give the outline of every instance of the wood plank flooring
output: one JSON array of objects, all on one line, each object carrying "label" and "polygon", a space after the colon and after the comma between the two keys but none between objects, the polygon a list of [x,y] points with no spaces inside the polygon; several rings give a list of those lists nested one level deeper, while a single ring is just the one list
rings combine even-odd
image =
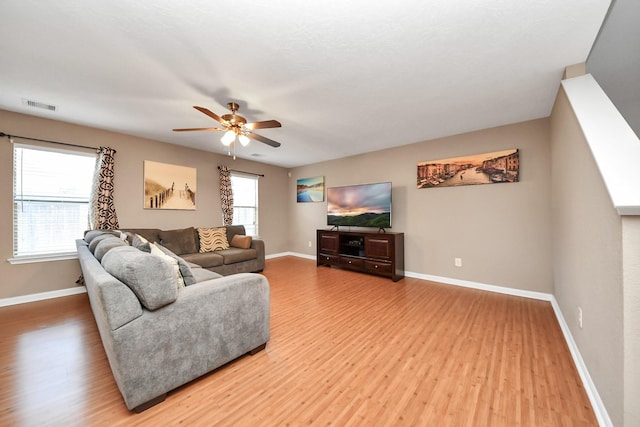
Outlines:
[{"label": "wood plank flooring", "polygon": [[253,356],[246,356],[169,393],[164,402],[138,415],[127,410],[117,390],[85,295],[76,295],[47,301],[0,308],[1,339],[0,358],[0,426],[110,426],[119,425],[258,426],[311,425],[364,426],[593,426],[598,425],[550,304],[546,302],[462,288],[407,278],[395,283],[387,279],[325,267],[316,268],[314,261],[290,257],[267,260],[265,272],[271,284],[271,338],[265,350]]}]

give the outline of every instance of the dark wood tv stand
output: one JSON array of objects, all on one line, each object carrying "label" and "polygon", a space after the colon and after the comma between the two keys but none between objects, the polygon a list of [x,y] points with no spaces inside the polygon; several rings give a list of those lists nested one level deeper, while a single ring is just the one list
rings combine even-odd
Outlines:
[{"label": "dark wood tv stand", "polygon": [[317,266],[333,266],[389,277],[395,282],[404,277],[404,233],[344,231],[336,230],[317,230]]}]

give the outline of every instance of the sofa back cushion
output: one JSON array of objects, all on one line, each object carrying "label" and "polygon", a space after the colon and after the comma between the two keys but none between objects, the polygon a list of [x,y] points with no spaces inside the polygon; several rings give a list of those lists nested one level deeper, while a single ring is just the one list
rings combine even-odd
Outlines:
[{"label": "sofa back cushion", "polygon": [[121,246],[128,246],[127,242],[116,236],[112,236],[112,237],[101,239],[96,246],[94,251],[94,255],[98,261],[101,261],[105,254],[113,248]]},{"label": "sofa back cushion", "polygon": [[95,238],[99,236],[107,234],[108,235],[119,236],[122,234],[118,231],[114,230],[86,230],[84,236],[84,240],[89,244]]},{"label": "sofa back cushion", "polygon": [[196,232],[193,227],[183,229],[162,231],[159,232],[160,242],[163,246],[167,248],[176,255],[197,253],[198,249],[195,236]]},{"label": "sofa back cushion", "polygon": [[188,286],[196,283],[196,280],[188,263],[183,259],[175,254],[165,247],[161,245],[157,244],[151,244],[151,253],[156,253],[154,249],[161,251],[164,255],[169,257],[174,260],[178,266],[179,272],[185,285]]},{"label": "sofa back cushion", "polygon": [[156,242],[160,242],[159,234],[162,230],[155,228],[132,228],[130,229],[121,229],[119,230],[125,233],[130,244],[132,243],[132,239],[135,234],[139,235],[151,243]]},{"label": "sofa back cushion", "polygon": [[244,225],[232,225],[226,227],[227,238],[228,242],[232,241],[234,236],[237,235],[245,235],[246,233]]},{"label": "sofa back cushion", "polygon": [[178,295],[178,289],[175,271],[169,263],[160,257],[139,250],[129,246],[114,247],[103,256],[101,264],[106,271],[131,288],[145,308],[149,310],[155,310],[175,301]]}]

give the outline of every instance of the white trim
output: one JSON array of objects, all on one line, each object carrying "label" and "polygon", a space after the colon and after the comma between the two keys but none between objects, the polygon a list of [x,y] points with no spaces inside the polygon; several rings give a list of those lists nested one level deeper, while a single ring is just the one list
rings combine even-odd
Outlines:
[{"label": "white trim", "polygon": [[612,201],[619,215],[638,215],[640,211],[640,194],[638,190],[640,183],[640,176],[637,171],[637,160],[640,156],[640,142],[633,130],[593,77],[591,74],[564,80],[561,83],[589,146]]},{"label": "white trim", "polygon": [[292,252],[281,252],[283,253],[278,253],[265,256],[265,259],[270,259],[288,256],[295,256],[295,257],[307,259],[316,261],[316,256],[312,255],[308,255],[300,253]]},{"label": "white trim", "polygon": [[52,254],[30,255],[16,256],[7,260],[11,265],[19,264],[23,264],[65,260],[78,259],[77,252],[72,252],[60,253]]},{"label": "white trim", "polygon": [[77,294],[86,293],[87,291],[85,286],[76,286],[78,287],[64,289],[45,292],[14,297],[0,299],[0,307],[4,307],[14,305],[39,301],[55,298],[73,295]]},{"label": "white trim", "polygon": [[423,274],[410,272],[405,272],[405,276],[430,281],[464,287],[511,295],[528,298],[546,301],[551,301],[553,294],[524,290],[499,286],[468,281],[450,278]]},{"label": "white trim", "polygon": [[605,406],[600,397],[596,387],[591,378],[585,363],[574,340],[560,308],[554,296],[551,299],[551,304],[572,356],[575,365],[581,379],[586,392],[588,396],[597,419],[600,426],[614,426],[609,416]]}]

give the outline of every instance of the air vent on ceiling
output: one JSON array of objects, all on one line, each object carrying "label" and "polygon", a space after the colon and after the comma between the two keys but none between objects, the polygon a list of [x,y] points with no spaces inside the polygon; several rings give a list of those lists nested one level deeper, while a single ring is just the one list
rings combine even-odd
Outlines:
[{"label": "air vent on ceiling", "polygon": [[57,106],[55,105],[45,103],[37,101],[25,99],[23,98],[22,100],[24,104],[30,107],[39,108],[51,111],[57,111]]},{"label": "air vent on ceiling", "polygon": [[253,153],[249,155],[252,157],[262,157],[262,154],[257,153]]}]

